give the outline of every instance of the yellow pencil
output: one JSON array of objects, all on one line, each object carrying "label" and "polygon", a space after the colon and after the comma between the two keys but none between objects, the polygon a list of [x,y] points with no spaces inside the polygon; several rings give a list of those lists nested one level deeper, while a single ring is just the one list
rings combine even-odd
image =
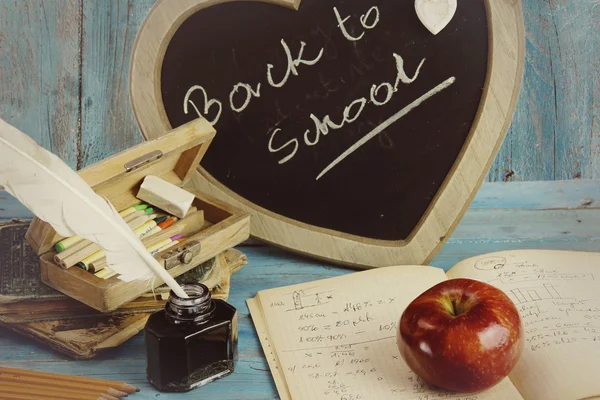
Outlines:
[{"label": "yellow pencil", "polygon": [[[55,248],[58,253],[60,253],[70,247],[78,243],[84,239],[78,236],[73,236],[56,243]],[[138,204],[140,205],[133,206],[119,212],[119,215],[123,218],[137,211],[146,209],[148,206],[145,204]]]}]

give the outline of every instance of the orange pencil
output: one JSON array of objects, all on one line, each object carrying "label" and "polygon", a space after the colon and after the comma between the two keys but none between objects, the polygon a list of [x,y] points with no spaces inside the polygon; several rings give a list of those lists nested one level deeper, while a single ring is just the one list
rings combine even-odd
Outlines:
[{"label": "orange pencil", "polygon": [[171,226],[175,223],[175,218],[170,218],[165,221],[157,225],[161,230],[163,230]]}]

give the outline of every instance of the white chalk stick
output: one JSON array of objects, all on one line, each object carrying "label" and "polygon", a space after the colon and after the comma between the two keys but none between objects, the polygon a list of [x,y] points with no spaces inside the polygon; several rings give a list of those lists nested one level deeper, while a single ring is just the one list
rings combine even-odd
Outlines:
[{"label": "white chalk stick", "polygon": [[155,176],[149,175],[144,180],[137,195],[137,198],[180,218],[184,218],[188,211],[195,197],[194,195],[179,187]]}]

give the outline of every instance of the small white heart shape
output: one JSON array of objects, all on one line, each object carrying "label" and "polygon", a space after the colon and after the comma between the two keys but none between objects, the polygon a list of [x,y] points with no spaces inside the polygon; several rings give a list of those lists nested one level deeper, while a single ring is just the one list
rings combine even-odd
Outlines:
[{"label": "small white heart shape", "polygon": [[415,8],[419,18],[425,27],[432,33],[436,35],[447,26],[454,16],[457,9],[457,0],[415,0]]}]

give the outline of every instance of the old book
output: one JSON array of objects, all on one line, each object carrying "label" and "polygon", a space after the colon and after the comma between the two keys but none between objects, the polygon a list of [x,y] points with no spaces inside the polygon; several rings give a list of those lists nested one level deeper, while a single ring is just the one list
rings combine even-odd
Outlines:
[{"label": "old book", "polygon": [[[150,315],[163,308],[169,292],[166,284],[110,313],[103,314],[44,285],[40,277],[39,258],[24,239],[30,221],[15,221],[0,225],[0,326],[36,340],[71,358],[78,359],[91,359],[106,350],[120,345],[141,331]],[[246,256],[238,250],[230,249],[207,261],[176,278],[181,283],[202,282],[209,287],[214,298],[227,299],[229,294],[231,274],[239,270],[246,262]]]},{"label": "old book", "polygon": [[[418,266],[387,267],[298,285],[262,291],[247,303],[281,398],[299,400],[321,398],[386,400],[391,398],[418,400],[442,398],[488,400],[521,399],[566,400],[600,398],[600,292],[597,287],[600,276],[600,253],[525,250],[494,253],[468,259],[456,265],[446,273],[437,268]],[[400,357],[396,342],[397,323],[404,309],[419,294],[438,283],[452,278],[471,278],[485,281],[504,291],[515,303],[521,315],[525,331],[525,349],[519,362],[507,378],[493,388],[475,395],[465,395],[443,392],[426,384],[409,369]]]},{"label": "old book", "polygon": [[[119,346],[140,332],[144,327],[151,314],[164,308],[165,297],[163,293],[155,298],[150,295],[141,297],[110,313],[101,313],[75,300],[68,298],[46,301],[34,300],[0,305],[0,326],[31,338],[50,347],[60,353],[74,359],[91,359],[109,349]],[[237,250],[229,250],[197,268],[204,268],[210,277],[208,281],[201,281],[209,285],[213,298],[227,300],[230,288],[230,268],[237,268],[244,263],[245,256]],[[191,280],[181,280],[186,277],[182,275],[176,279],[187,283],[196,281],[197,275]],[[217,275],[221,281],[211,280]]]},{"label": "old book", "polygon": [[19,220],[13,220],[12,222],[0,223],[0,304],[28,300],[39,300],[64,299],[66,296],[42,283],[40,275],[40,261],[38,256],[24,239],[31,221]]}]

